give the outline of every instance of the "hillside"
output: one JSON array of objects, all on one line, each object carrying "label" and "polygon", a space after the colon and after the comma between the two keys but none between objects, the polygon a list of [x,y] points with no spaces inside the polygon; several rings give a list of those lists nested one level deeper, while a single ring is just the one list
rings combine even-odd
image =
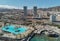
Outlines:
[{"label": "hillside", "polygon": [[39,8],[40,10],[47,11],[60,11],[60,6],[57,6],[55,7],[44,8]]}]

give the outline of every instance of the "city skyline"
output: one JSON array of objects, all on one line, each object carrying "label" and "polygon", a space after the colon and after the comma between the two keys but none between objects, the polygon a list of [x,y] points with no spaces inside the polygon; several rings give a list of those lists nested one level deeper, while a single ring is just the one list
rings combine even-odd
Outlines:
[{"label": "city skyline", "polygon": [[29,8],[33,8],[33,6],[37,6],[39,8],[46,8],[56,6],[60,6],[60,0],[0,0],[0,7],[5,8],[3,7],[8,8],[16,8],[16,9],[20,8],[20,9],[24,7],[22,6],[27,6]]}]

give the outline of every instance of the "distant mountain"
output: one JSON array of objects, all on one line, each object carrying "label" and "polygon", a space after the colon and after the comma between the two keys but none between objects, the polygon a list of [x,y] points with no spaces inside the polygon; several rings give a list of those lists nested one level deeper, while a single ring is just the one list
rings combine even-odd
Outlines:
[{"label": "distant mountain", "polygon": [[55,7],[44,8],[39,8],[40,10],[47,11],[60,11],[60,6],[57,6]]},{"label": "distant mountain", "polygon": [[0,12],[5,12],[12,11],[10,9],[2,8],[0,8]]},{"label": "distant mountain", "polygon": [[12,9],[4,8],[0,8],[0,12],[16,12],[21,10],[18,9]]},{"label": "distant mountain", "polygon": [[[4,8],[0,8],[0,12],[14,12],[23,13],[25,12],[21,9],[14,9]],[[57,6],[55,7],[44,8],[38,8],[39,12],[42,11],[60,11],[60,6]],[[33,13],[32,9],[27,11],[29,12],[27,13]]]}]

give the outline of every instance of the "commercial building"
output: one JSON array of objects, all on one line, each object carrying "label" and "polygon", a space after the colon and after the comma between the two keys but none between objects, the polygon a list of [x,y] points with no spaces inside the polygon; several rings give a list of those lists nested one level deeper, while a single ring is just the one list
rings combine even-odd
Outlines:
[{"label": "commercial building", "polygon": [[50,21],[52,22],[56,21],[56,15],[50,15]]},{"label": "commercial building", "polygon": [[60,21],[60,15],[59,13],[56,17],[56,21]]},{"label": "commercial building", "polygon": [[26,18],[27,14],[27,6],[24,6],[24,15]]},{"label": "commercial building", "polygon": [[34,17],[37,17],[37,7],[35,5],[33,9],[34,11]]}]

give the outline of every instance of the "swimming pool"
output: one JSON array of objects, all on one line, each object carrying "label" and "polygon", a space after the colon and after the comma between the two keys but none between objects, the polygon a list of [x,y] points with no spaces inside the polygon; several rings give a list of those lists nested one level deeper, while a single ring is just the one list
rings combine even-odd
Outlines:
[{"label": "swimming pool", "polygon": [[18,35],[16,34],[21,34],[25,32],[26,32],[27,28],[23,26],[22,26],[18,28],[13,25],[10,25],[2,27],[2,30],[8,32],[12,33]]}]

